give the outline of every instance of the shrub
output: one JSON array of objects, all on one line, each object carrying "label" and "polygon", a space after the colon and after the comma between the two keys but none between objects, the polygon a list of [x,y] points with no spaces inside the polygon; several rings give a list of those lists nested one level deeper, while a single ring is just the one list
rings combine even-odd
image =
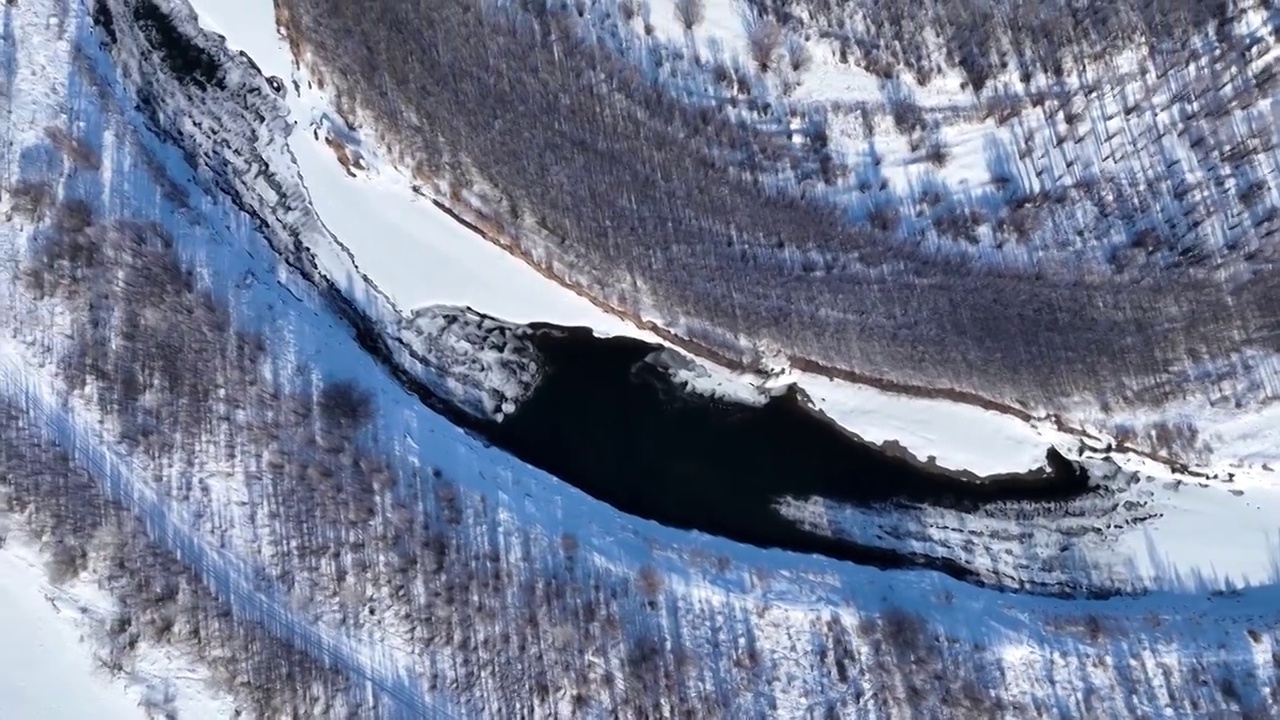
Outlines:
[{"label": "shrub", "polygon": [[1024,101],[1018,96],[1005,92],[997,92],[989,96],[984,103],[984,115],[988,118],[994,118],[999,125],[1003,125],[1019,115],[1024,110]]},{"label": "shrub", "polygon": [[950,147],[942,137],[941,125],[937,123],[931,123],[925,137],[924,154],[927,160],[935,166],[941,168],[949,161],[951,153]]},{"label": "shrub", "polygon": [[84,568],[86,558],[83,548],[77,547],[65,542],[57,542],[50,553],[46,561],[46,570],[50,582],[55,585],[59,585],[74,579],[79,575]]},{"label": "shrub", "polygon": [[13,187],[11,194],[14,212],[31,221],[38,221],[44,218],[46,212],[55,200],[55,192],[51,182],[43,180],[21,180]]},{"label": "shrub", "polygon": [[662,578],[655,567],[649,564],[645,564],[640,567],[636,581],[637,587],[643,597],[651,602],[655,601],[662,591],[664,586]]},{"label": "shrub", "polygon": [[373,418],[373,399],[368,391],[349,380],[339,380],[324,385],[319,394],[317,403],[322,419],[346,428],[360,428]]},{"label": "shrub", "polygon": [[868,219],[872,227],[878,231],[887,233],[894,232],[899,228],[901,221],[901,213],[897,205],[889,201],[885,201],[876,204],[869,212]]},{"label": "shrub", "polygon": [[771,18],[767,17],[756,21],[750,29],[748,35],[749,51],[752,59],[762,72],[766,72],[773,66],[775,55],[781,43],[782,37],[781,27]]},{"label": "shrub", "polygon": [[797,35],[790,35],[787,40],[786,45],[787,54],[791,69],[798,73],[807,70],[810,66],[812,62],[812,56],[810,51],[803,39]]},{"label": "shrub", "polygon": [[92,206],[85,200],[78,198],[62,200],[58,207],[55,219],[55,224],[59,231],[70,233],[78,233],[83,231],[94,223],[94,212]]},{"label": "shrub", "polygon": [[895,126],[902,134],[911,134],[924,128],[926,124],[923,111],[909,92],[904,89],[900,89],[890,93],[888,99],[889,110]]}]

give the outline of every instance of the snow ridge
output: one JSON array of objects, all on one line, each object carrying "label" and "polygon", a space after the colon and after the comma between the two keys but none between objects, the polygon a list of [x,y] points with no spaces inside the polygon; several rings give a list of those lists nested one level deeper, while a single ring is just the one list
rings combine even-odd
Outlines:
[{"label": "snow ridge", "polygon": [[[389,355],[435,394],[478,418],[499,419],[531,392],[537,381],[536,364],[490,361],[457,365],[458,356],[453,348],[466,337],[482,338],[494,332],[499,322],[471,311],[436,310],[427,314],[453,316],[450,323],[421,323],[406,319],[402,310],[359,268],[350,250],[333,236],[316,215],[286,138],[297,129],[276,92],[282,80],[264,78],[247,55],[232,53],[200,27],[189,5],[148,0],[103,0],[115,20],[107,49],[122,80],[120,89],[132,96],[166,141],[180,148],[195,173],[197,184],[222,190],[255,219],[282,260],[324,293],[333,307],[358,330],[369,326]],[[182,76],[164,61],[164,42],[182,44],[181,52],[206,55],[218,70],[214,83]],[[169,17],[180,36],[159,41],[147,34],[142,24],[124,20],[148,4]],[[519,342],[513,325],[505,331],[510,343]],[[472,324],[472,330],[460,331],[457,323]],[[99,66],[104,83],[111,72]],[[531,349],[514,351],[528,359]]]}]

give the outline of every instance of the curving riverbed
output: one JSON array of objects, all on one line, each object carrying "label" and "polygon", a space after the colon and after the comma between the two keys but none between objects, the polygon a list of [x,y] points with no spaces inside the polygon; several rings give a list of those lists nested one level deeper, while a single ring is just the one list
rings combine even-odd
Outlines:
[{"label": "curving riverbed", "polygon": [[972,582],[977,575],[960,563],[865,546],[809,532],[777,512],[775,503],[784,496],[817,497],[893,512],[893,504],[910,503],[970,513],[992,503],[1052,504],[1090,493],[1089,474],[1051,449],[1045,471],[974,482],[928,468],[856,439],[810,410],[791,392],[754,406],[686,391],[662,368],[647,360],[659,347],[631,338],[598,338],[586,329],[533,325],[527,338],[541,358],[543,376],[530,397],[502,422],[481,430],[496,444],[623,511],[672,526],[708,532],[755,545],[782,548],[883,567],[930,567]]},{"label": "curving riverbed", "polygon": [[[468,313],[482,343],[463,332],[458,357],[431,357],[433,337],[422,338],[408,353],[405,337],[389,334],[401,317],[323,227],[310,207],[300,178],[277,170],[286,120],[268,83],[247,66],[221,54],[216,72],[210,58],[224,51],[212,45],[192,45],[175,20],[161,20],[141,6],[129,24],[124,16],[97,18],[119,63],[132,69],[140,108],[192,162],[208,169],[208,179],[255,219],[280,259],[319,290],[334,311],[351,325],[359,342],[426,404],[481,437],[623,511],[669,525],[705,531],[747,543],[813,553],[883,567],[929,566],[973,582],[978,573],[955,560],[860,544],[808,531],[774,509],[783,496],[827,499],[889,515],[902,503],[971,513],[993,503],[1027,503],[1027,514],[1036,515],[1044,505],[1091,493],[1087,476],[1056,453],[1049,453],[1049,472],[975,482],[920,465],[859,441],[785,394],[764,404],[739,404],[687,392],[662,369],[644,360],[660,348],[639,340],[594,337],[589,330],[537,325],[526,329]],[[531,394],[499,398],[504,420],[489,420],[463,401],[499,384],[480,354],[489,343],[489,357],[506,357],[506,351],[525,342],[534,346],[540,371]],[[195,130],[172,121],[198,111],[221,121]],[[369,281],[358,292],[335,282],[334,277]],[[233,101],[214,91],[224,86],[237,89]],[[254,162],[255,174],[241,171],[245,160]],[[248,182],[259,173],[277,183]],[[129,39],[130,51],[115,47]],[[263,117],[275,124],[264,130]]]}]

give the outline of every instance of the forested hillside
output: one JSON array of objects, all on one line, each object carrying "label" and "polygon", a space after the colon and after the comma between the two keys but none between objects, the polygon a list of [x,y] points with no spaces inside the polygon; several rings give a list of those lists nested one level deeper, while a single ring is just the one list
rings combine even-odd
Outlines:
[{"label": "forested hillside", "polygon": [[[247,717],[583,717],[588,718],[1273,716],[1280,701],[1280,601],[1274,584],[1239,589],[1175,547],[1148,579],[1152,590],[1103,601],[998,593],[927,571],[889,571],[740,544],[627,516],[463,431],[412,393],[413,380],[438,378],[442,394],[522,378],[528,363],[510,333],[460,312],[428,308],[405,315],[425,358],[469,361],[464,368],[422,360],[423,377],[407,376],[369,349],[368,334],[334,298],[334,285],[364,301],[376,290],[320,270],[326,245],[297,165],[280,138],[288,124],[251,63],[196,26],[191,9],[168,0],[24,1],[0,10],[0,497],[0,544],[21,544],[43,559],[49,587],[91,589],[103,603],[83,610],[82,634],[103,673],[130,683],[152,681],[147,656],[194,657],[197,677]],[[628,159],[630,212],[611,220],[687,241],[669,252],[690,262],[681,282],[733,277],[714,291],[747,293],[758,278],[694,262],[713,240],[762,243],[766,230],[715,222],[719,206],[775,232],[804,230],[816,243],[863,243],[923,269],[929,258],[848,228],[835,213],[762,191],[752,175],[729,170],[725,148],[694,154],[680,137],[721,138],[660,93],[628,106],[612,90],[593,101],[570,64],[583,45],[459,6],[431,18],[434,45],[404,44],[406,53],[477,50],[458,58],[548,62],[547,73],[494,73],[485,91],[459,96],[498,115],[511,136],[580,152],[539,160],[566,172],[555,193],[594,192],[599,205],[566,217],[564,228],[603,226]],[[988,552],[963,531],[984,522],[975,512],[883,507],[874,524],[812,498],[791,498],[781,510],[906,545],[947,544],[1019,576],[1038,558],[1087,581],[1086,560],[1105,560],[1119,529],[1089,524],[1158,508],[1172,516],[1187,496],[1226,495],[1221,486],[1180,489],[1183,478],[1125,471],[1089,499],[1033,516],[993,505],[985,520],[1009,539]],[[1126,331],[1099,305],[1078,322],[1081,336],[1037,340],[1081,368],[1094,351],[1120,353]],[[899,340],[873,323],[858,331],[885,344],[855,357],[890,358],[934,337],[921,316]],[[905,304],[948,282],[1041,292],[1042,284],[952,273],[913,280]],[[619,247],[675,267],[632,229],[574,252],[610,263]],[[1037,358],[996,325],[972,347],[1002,349],[1000,363]],[[976,366],[957,345],[937,345],[917,368]],[[441,174],[480,168],[435,137]],[[1046,529],[1098,536],[1064,556]],[[1190,317],[1195,296],[1182,309],[1126,305],[1136,317]],[[782,302],[813,277],[796,275],[773,288]],[[139,711],[171,717],[178,706],[162,696]],[[581,153],[589,127],[617,141]],[[505,28],[517,34],[447,38],[451,31]],[[1215,316],[1233,331],[1252,327],[1233,310]],[[1183,335],[1212,348],[1211,323]],[[1060,326],[1070,317],[1064,280],[1057,311]],[[515,99],[550,129],[523,123]],[[462,111],[461,100],[436,94],[442,108]],[[593,185],[567,182],[605,169]],[[547,88],[582,91],[555,101]],[[1267,495],[1254,484],[1240,504]],[[493,372],[487,353],[514,372]],[[761,129],[723,127],[748,138]]]},{"label": "forested hillside", "polygon": [[[1275,67],[1257,63],[1274,38],[1244,33],[1247,18],[1274,17],[1273,9],[1240,4],[1084,3],[1061,13],[1020,3],[1007,11],[989,3],[944,3],[917,12],[899,4],[762,3],[741,7],[751,26],[777,29],[755,64],[731,61],[691,39],[683,51],[658,42],[628,3],[512,3],[284,0],[277,6],[292,43],[348,112],[367,121],[422,177],[481,192],[484,208],[523,252],[571,283],[626,310],[657,315],[695,341],[742,358],[763,347],[874,377],[1046,406],[1072,396],[1156,402],[1182,394],[1166,381],[1190,365],[1227,359],[1242,346],[1275,350],[1280,293],[1273,261],[1276,154],[1263,117]],[[1014,161],[999,175],[1001,153],[1016,155],[1017,127],[1031,149],[1107,131],[1102,117],[1088,133],[1073,120],[1107,110],[1141,86],[1122,84],[1133,57],[1162,74],[1181,57],[1189,61],[1163,85],[1151,76],[1147,106],[1134,96],[1131,110],[1163,127],[1177,118],[1190,145],[1214,152],[1219,175],[1189,184],[1161,175],[1145,154],[1170,144],[1156,136],[1118,136],[1143,157],[1109,171],[1072,176],[1061,158],[1045,156],[1040,173],[1025,179]],[[784,37],[809,41],[856,66],[919,85],[951,68],[964,74],[968,106],[949,109],[894,96],[866,106],[870,155],[858,155],[840,128],[850,109],[835,101],[789,103],[778,75],[817,63],[806,50],[788,50],[804,62],[780,63]],[[963,191],[945,182],[892,187],[874,144],[916,136],[985,112],[1006,101],[1011,146],[992,149],[990,189]],[[1245,107],[1250,123],[1220,130],[1230,107]],[[1175,220],[1163,198],[1178,196],[1190,220]],[[1198,250],[1188,222],[1217,240]],[[1036,135],[1023,110],[1051,119]],[[1214,215],[1227,195],[1247,205]],[[1195,64],[1184,49],[1192,40],[1205,45]],[[1169,83],[1186,97],[1163,101]],[[1221,229],[1231,222],[1249,229],[1233,235]],[[1218,96],[1224,109],[1204,110]],[[725,79],[718,94],[706,82]]]}]

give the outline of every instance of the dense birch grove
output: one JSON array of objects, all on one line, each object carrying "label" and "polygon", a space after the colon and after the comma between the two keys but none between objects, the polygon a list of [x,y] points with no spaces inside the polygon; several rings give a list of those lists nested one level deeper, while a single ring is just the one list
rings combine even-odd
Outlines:
[{"label": "dense birch grove", "polygon": [[[673,91],[620,47],[632,47],[599,27],[620,27],[611,4],[512,3],[284,0],[278,10],[294,47],[350,116],[364,119],[419,176],[482,192],[488,213],[525,253],[574,284],[628,310],[654,308],[691,340],[749,362],[772,350],[869,376],[1050,406],[1067,395],[1154,401],[1169,397],[1168,373],[1196,359],[1226,357],[1245,340],[1270,348],[1276,343],[1277,287],[1264,197],[1254,193],[1262,218],[1240,246],[1201,248],[1188,228],[1215,218],[1181,219],[1198,208],[1150,209],[1147,190],[1177,185],[1176,179],[1097,178],[1057,192],[1009,190],[997,212],[959,205],[944,193],[908,198],[869,184],[861,221],[813,189],[857,171],[830,154],[822,114],[798,108],[803,140],[782,142],[767,118],[785,98],[758,95],[761,68],[713,68],[714,59],[683,59],[719,76],[745,75],[735,92],[701,104]],[[851,56],[864,65],[880,57],[896,72],[929,74],[912,39],[940,36],[950,43],[938,63],[963,66],[984,103],[1026,103],[1026,90],[1013,99],[985,86],[983,64],[1026,62],[1041,78],[1069,58],[1094,59],[1100,69],[1128,32],[1145,38],[1156,61],[1169,63],[1173,46],[1221,13],[1217,5],[1087,3],[1076,13],[1038,13],[1068,30],[986,3],[929,4],[924,14],[891,4],[762,3],[757,10],[789,28],[800,22],[863,28],[849,43],[902,37]],[[1019,237],[1103,233],[1124,236],[1095,269],[1039,256],[1012,267],[937,248],[940,235],[964,245],[980,226],[1016,245]],[[901,102],[893,117],[944,163],[947,149],[928,137],[929,120]],[[903,202],[925,206],[926,235],[907,234]],[[1059,115],[1084,97],[1069,93],[1056,99]],[[1206,149],[1228,155],[1232,145],[1207,144]],[[1222,48],[1240,48],[1239,39],[1224,38]]]}]

